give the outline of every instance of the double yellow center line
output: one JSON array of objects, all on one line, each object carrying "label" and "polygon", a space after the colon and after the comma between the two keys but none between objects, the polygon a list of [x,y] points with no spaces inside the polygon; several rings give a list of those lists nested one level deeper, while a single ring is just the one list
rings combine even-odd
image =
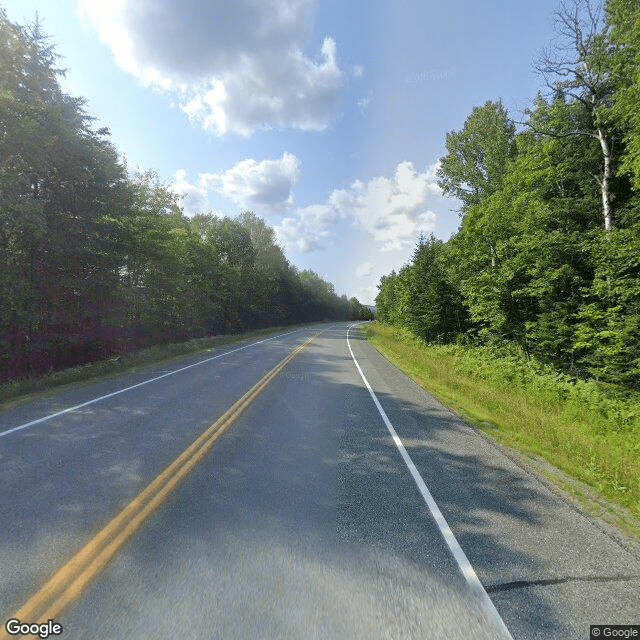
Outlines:
[{"label": "double yellow center line", "polygon": [[[259,381],[200,436],[98,533],[84,547],[53,575],[51,579],[11,617],[24,621],[46,620],[55,618],[71,603],[76,600],[88,585],[94,580],[131,536],[136,532],[147,518],[164,502],[168,495],[207,453],[221,435],[266,387],[285,366],[290,362],[315,338],[316,334],[297,347]],[[0,640],[11,638],[2,626],[0,630]]]}]

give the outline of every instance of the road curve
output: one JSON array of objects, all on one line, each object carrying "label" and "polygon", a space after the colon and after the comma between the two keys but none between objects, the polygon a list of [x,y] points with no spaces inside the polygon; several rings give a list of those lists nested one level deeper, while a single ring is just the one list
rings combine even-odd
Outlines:
[{"label": "road curve", "polygon": [[[622,546],[407,379],[352,331],[347,346],[347,324],[333,324],[302,329],[267,341],[194,357],[43,399],[0,414],[0,454],[0,611],[6,620],[220,416],[300,344],[321,332],[264,386],[193,469],[146,520],[93,582],[57,617],[65,640],[79,638],[412,638],[589,638],[589,623],[638,623],[640,563],[633,551]],[[482,586],[488,591],[498,613],[464,575],[358,371],[354,357]]]}]

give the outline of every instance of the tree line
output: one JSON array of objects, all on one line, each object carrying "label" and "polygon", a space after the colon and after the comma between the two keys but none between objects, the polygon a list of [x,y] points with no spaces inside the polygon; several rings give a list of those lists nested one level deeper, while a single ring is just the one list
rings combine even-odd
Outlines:
[{"label": "tree line", "polygon": [[0,381],[40,374],[160,343],[263,327],[331,319],[359,319],[371,317],[371,312],[354,298],[337,295],[332,285],[310,270],[301,271],[289,263],[276,241],[274,231],[250,211],[232,219],[205,213],[186,218],[177,196],[151,173],[130,173],[110,141],[108,129],[94,127],[94,119],[87,114],[84,100],[65,94],[58,79],[65,73],[57,67],[57,53],[37,21],[23,26],[10,21],[0,7],[0,246],[3,252],[0,273]]},{"label": "tree line", "polygon": [[586,0],[566,0],[556,12],[557,39],[535,62],[543,87],[518,123],[511,118],[499,99],[474,108],[461,129],[446,134],[446,154],[440,161],[437,180],[444,193],[461,201],[459,230],[447,242],[421,237],[409,264],[381,278],[376,304],[380,321],[404,326],[427,341],[517,344],[526,356],[543,360],[576,377],[589,377],[635,389],[640,388],[640,108],[640,2],[636,0],[608,0],[601,8]]}]

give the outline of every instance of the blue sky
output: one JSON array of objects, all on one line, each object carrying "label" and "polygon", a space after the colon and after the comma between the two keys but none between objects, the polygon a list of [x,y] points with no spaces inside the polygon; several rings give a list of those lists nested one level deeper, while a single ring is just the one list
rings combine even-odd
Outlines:
[{"label": "blue sky", "polygon": [[275,0],[0,0],[11,19],[22,23],[38,15],[63,58],[60,65],[69,69],[63,85],[69,93],[87,98],[87,111],[110,129],[113,142],[131,168],[152,169],[183,198],[186,215],[202,211],[234,216],[248,209],[268,220],[292,264],[317,271],[341,292],[372,304],[380,277],[408,262],[421,232],[447,240],[458,228],[457,202],[443,198],[434,180],[437,161],[445,152],[445,132],[461,128],[473,107],[501,98],[514,118],[530,103],[542,82],[532,73],[532,60],[553,38],[553,14],[558,0],[458,0],[444,1]]}]

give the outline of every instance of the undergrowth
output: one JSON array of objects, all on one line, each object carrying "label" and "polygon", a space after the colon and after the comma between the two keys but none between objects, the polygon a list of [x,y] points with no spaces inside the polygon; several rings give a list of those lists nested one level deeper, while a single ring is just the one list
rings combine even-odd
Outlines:
[{"label": "undergrowth", "polygon": [[428,344],[403,329],[375,324],[363,329],[369,339],[385,356],[410,375],[423,387],[502,443],[544,457],[552,464],[599,491],[604,496],[628,508],[636,517],[640,516],[640,395],[592,381],[574,380],[535,360],[527,360],[517,349]]}]

